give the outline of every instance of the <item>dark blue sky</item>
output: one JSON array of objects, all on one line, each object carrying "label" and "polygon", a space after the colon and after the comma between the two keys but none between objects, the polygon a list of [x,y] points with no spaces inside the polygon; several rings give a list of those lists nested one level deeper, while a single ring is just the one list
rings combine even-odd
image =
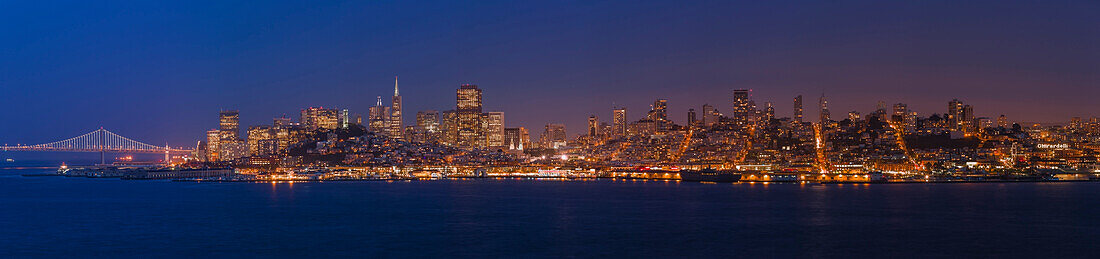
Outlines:
[{"label": "dark blue sky", "polygon": [[923,115],[942,113],[951,97],[973,104],[979,117],[1005,114],[1015,121],[1063,121],[1072,116],[1100,116],[1100,1],[994,1],[767,1],[243,1],[132,1],[3,1],[0,9],[0,143],[47,142],[104,127],[145,142],[190,145],[216,124],[218,109],[240,109],[243,125],[266,123],[283,113],[296,117],[300,108],[312,106],[340,107],[364,114],[378,95],[390,96],[393,76],[400,76],[408,122],[418,110],[454,108],[455,87],[471,82],[484,88],[486,110],[505,111],[507,126],[526,126],[538,133],[546,122],[565,122],[572,133],[578,133],[591,113],[608,120],[612,104],[628,106],[631,118],[640,118],[654,98],[668,98],[673,120],[683,121],[687,110],[709,102],[728,113],[734,88],[751,88],[756,102],[775,101],[779,116],[790,116],[792,96],[805,94],[808,117],[816,118],[816,97],[825,91],[835,114],[873,109],[877,101],[904,102]]}]

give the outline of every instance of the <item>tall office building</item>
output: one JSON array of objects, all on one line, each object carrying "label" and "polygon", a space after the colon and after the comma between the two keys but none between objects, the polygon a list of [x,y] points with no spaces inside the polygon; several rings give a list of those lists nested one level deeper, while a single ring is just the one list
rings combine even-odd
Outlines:
[{"label": "tall office building", "polygon": [[775,111],[772,103],[771,102],[767,102],[765,103],[766,107],[764,111],[764,122],[769,122],[773,119],[775,118]]},{"label": "tall office building", "polygon": [[848,119],[853,122],[857,122],[861,120],[861,114],[857,111],[852,111],[848,113]]},{"label": "tall office building", "polygon": [[322,107],[310,107],[301,111],[301,123],[307,128],[311,130],[318,129],[335,129],[339,127],[339,114],[337,110],[333,109],[326,109]]},{"label": "tall office building", "polygon": [[600,122],[599,129],[600,133],[599,134],[601,141],[605,141],[612,138],[612,126],[608,123],[604,122]]},{"label": "tall office building", "polygon": [[240,139],[239,116],[239,112],[235,110],[228,110],[226,111],[220,111],[219,116],[220,125],[219,129],[221,132],[221,139]]},{"label": "tall office building", "polygon": [[406,136],[406,139],[417,142],[429,143],[440,142],[440,132],[439,113],[434,110],[428,110],[426,111],[421,111],[417,112],[415,125],[411,136]]},{"label": "tall office building", "polygon": [[458,118],[456,110],[448,110],[442,112],[440,118],[440,140],[443,144],[452,146],[456,145],[457,139],[457,118]]},{"label": "tall office building", "polygon": [[566,128],[564,124],[547,124],[542,135],[540,136],[543,148],[552,148],[556,149],[563,146],[566,146],[567,142]]},{"label": "tall office building", "polygon": [[1007,118],[1004,114],[1001,114],[997,119],[997,123],[998,127],[1006,128],[1009,126]]},{"label": "tall office building", "polygon": [[278,145],[276,136],[276,132],[272,126],[251,126],[248,130],[247,142],[249,154],[253,156],[269,155],[275,153],[278,149]]},{"label": "tall office building", "polygon": [[693,127],[697,126],[698,123],[696,115],[696,111],[693,109],[689,108],[688,113],[688,126]]},{"label": "tall office building", "polygon": [[216,129],[212,129],[207,131],[206,154],[206,161],[215,162],[221,161],[219,152],[221,149],[222,131]]},{"label": "tall office building", "polygon": [[654,110],[656,111],[657,117],[660,120],[668,120],[667,103],[668,101],[665,99],[660,99],[655,101],[654,106]]},{"label": "tall office building", "polygon": [[962,117],[963,104],[958,99],[954,99],[948,103],[948,111],[945,116],[947,120],[948,127],[951,129],[957,130],[961,129],[962,121],[961,117]]},{"label": "tall office building", "polygon": [[520,127],[516,128],[505,128],[505,143],[504,148],[508,150],[517,150],[521,151],[527,148],[531,148],[530,137],[528,130],[524,127]]},{"label": "tall office building", "polygon": [[600,132],[599,123],[598,117],[595,115],[591,115],[588,119],[587,135],[590,140],[595,140],[599,139]]},{"label": "tall office building", "polygon": [[206,153],[206,143],[200,140],[199,142],[198,140],[195,147],[190,153],[191,158],[198,162],[207,162]]},{"label": "tall office building", "polygon": [[368,119],[368,124],[369,130],[378,134],[384,135],[388,136],[391,132],[389,130],[388,116],[390,113],[389,107],[384,106],[382,102],[381,96],[378,96],[375,106],[369,108]]},{"label": "tall office building", "polygon": [[976,128],[977,124],[974,117],[973,111],[973,107],[970,105],[964,105],[960,114],[960,128],[968,132],[972,132]]},{"label": "tall office building", "polygon": [[351,115],[348,109],[342,109],[340,112],[340,117],[339,119],[341,124],[339,128],[346,129],[350,126],[351,120]]},{"label": "tall office building", "polygon": [[530,135],[528,130],[524,127],[519,127],[519,133],[520,143],[521,143],[523,147],[532,147],[532,145]]},{"label": "tall office building", "polygon": [[293,125],[294,123],[291,118],[285,116],[285,115],[282,117],[275,118],[274,117],[272,126],[275,127],[280,127]]},{"label": "tall office building", "polygon": [[247,147],[244,142],[240,137],[239,119],[239,115],[238,111],[222,111],[219,115],[219,139],[216,143],[216,161],[228,161],[247,156]]},{"label": "tall office building", "polygon": [[750,99],[749,102],[748,117],[750,125],[754,124],[760,120],[763,116],[762,111],[758,109],[756,104],[755,101]]},{"label": "tall office building", "polygon": [[307,132],[306,128],[294,123],[277,123],[274,129],[277,146],[276,151],[281,152],[286,151],[290,146],[303,140],[307,137]]},{"label": "tall office building", "polygon": [[612,135],[616,137],[623,137],[627,135],[627,119],[626,108],[617,108],[613,110],[613,118]]},{"label": "tall office building", "polygon": [[713,125],[717,122],[718,117],[716,112],[713,112],[715,109],[708,104],[704,104],[702,107],[703,116],[702,114],[702,126],[709,127]]},{"label": "tall office building", "polygon": [[435,132],[439,131],[440,124],[439,119],[439,113],[434,110],[427,110],[425,111],[419,111],[416,118],[417,118],[416,124],[419,131],[428,132]]},{"label": "tall office building", "polygon": [[667,112],[667,99],[657,99],[654,103],[648,117],[650,120],[657,121],[668,121]]},{"label": "tall office building", "polygon": [[890,121],[897,123],[905,121],[907,116],[909,112],[908,113],[907,105],[903,103],[896,103],[893,107],[893,114],[890,119]]},{"label": "tall office building", "polygon": [[476,85],[464,84],[457,90],[456,107],[456,146],[463,148],[473,148],[482,147],[484,142],[485,136],[481,131],[482,127],[481,123],[482,111],[482,91]]},{"label": "tall office building", "polygon": [[238,139],[234,139],[232,140],[225,140],[219,144],[220,151],[219,152],[219,158],[223,161],[233,161],[248,156],[248,148],[247,144],[244,140]]},{"label": "tall office building", "polygon": [[799,95],[795,97],[794,102],[794,122],[801,123],[803,122],[803,100],[802,95]]},{"label": "tall office building", "polygon": [[521,133],[520,128],[504,128],[504,149],[509,150],[523,150],[524,146],[521,140]]},{"label": "tall office building", "polygon": [[733,107],[733,116],[734,122],[737,126],[742,127],[748,125],[751,120],[751,113],[753,109],[751,109],[750,100],[750,90],[744,89],[734,90]]},{"label": "tall office building", "polygon": [[820,115],[819,117],[822,124],[824,124],[832,120],[831,119],[830,113],[828,107],[826,98],[824,94],[823,93],[819,100],[820,108]]},{"label": "tall office building", "polygon": [[397,139],[404,139],[404,127],[402,113],[402,99],[399,94],[397,77],[395,76],[394,94],[392,98],[392,105],[390,109],[389,118],[389,123],[388,128],[390,136]]},{"label": "tall office building", "polygon": [[501,148],[505,146],[504,135],[504,112],[488,112],[485,117],[485,127],[484,131],[486,142],[485,146],[493,148]]}]

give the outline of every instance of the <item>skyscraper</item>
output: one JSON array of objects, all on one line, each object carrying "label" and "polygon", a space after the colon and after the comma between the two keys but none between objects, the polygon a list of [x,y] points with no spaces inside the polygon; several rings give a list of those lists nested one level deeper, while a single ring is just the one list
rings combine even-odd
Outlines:
[{"label": "skyscraper", "polygon": [[207,131],[206,154],[206,161],[214,162],[221,161],[219,152],[221,149],[221,140],[223,135],[221,130],[212,129]]},{"label": "skyscraper", "polygon": [[191,157],[197,161],[200,162],[207,162],[206,151],[206,143],[200,140],[201,141],[197,141],[195,148],[190,152]]},{"label": "skyscraper", "polygon": [[519,134],[520,142],[522,145],[522,147],[531,147],[531,141],[529,131],[524,127],[519,127]]},{"label": "skyscraper", "polygon": [[439,113],[434,110],[428,110],[426,111],[418,111],[416,117],[416,125],[413,131],[415,136],[407,136],[407,139],[412,139],[412,141],[428,143],[440,142],[440,132]]},{"label": "skyscraper", "polygon": [[439,113],[434,110],[427,110],[425,111],[418,111],[416,118],[416,124],[419,131],[428,132],[438,132],[440,126],[439,117]]},{"label": "skyscraper", "polygon": [[795,97],[794,102],[794,122],[801,123],[803,122],[803,99],[801,95],[799,95]]},{"label": "skyscraper", "polygon": [[624,108],[617,108],[613,110],[613,119],[612,134],[616,137],[623,137],[627,135],[627,113],[626,115],[627,110]]},{"label": "skyscraper", "polygon": [[291,146],[307,137],[307,133],[304,128],[299,125],[293,124],[285,124],[274,127],[274,131],[276,142],[276,151],[281,152],[287,150]]},{"label": "skyscraper", "polygon": [[997,120],[998,127],[1006,128],[1009,126],[1007,118],[1004,114],[1003,114],[999,116]]},{"label": "skyscraper", "polygon": [[820,116],[820,120],[822,124],[828,123],[831,119],[830,113],[828,107],[826,98],[824,94],[823,93],[819,100],[820,108],[821,109]]},{"label": "skyscraper", "polygon": [[713,125],[717,122],[718,117],[716,112],[713,112],[714,108],[708,104],[704,104],[702,107],[703,116],[702,114],[702,126],[709,127]]},{"label": "skyscraper", "polygon": [[556,149],[563,146],[566,146],[567,137],[566,133],[566,129],[564,124],[546,124],[544,132],[540,137],[544,148],[552,148]]},{"label": "skyscraper", "polygon": [[440,118],[440,140],[443,144],[452,146],[456,145],[457,139],[457,117],[457,112],[453,110],[442,111]]},{"label": "skyscraper", "polygon": [[339,127],[339,114],[337,110],[333,109],[326,109],[322,107],[310,107],[301,111],[301,123],[307,128],[311,130],[322,128],[325,129],[335,129]]},{"label": "skyscraper", "polygon": [[218,115],[220,120],[218,133],[219,137],[218,141],[212,142],[217,146],[215,147],[216,159],[212,161],[230,161],[247,156],[248,152],[246,143],[240,138],[239,121],[239,115],[238,111],[223,111]]},{"label": "skyscraper", "polygon": [[769,122],[773,119],[775,118],[775,111],[772,103],[771,102],[767,102],[765,103],[766,107],[764,111],[764,120],[765,122]]},{"label": "skyscraper", "polygon": [[962,117],[963,104],[958,99],[954,99],[948,103],[948,111],[945,116],[947,120],[948,128],[952,129],[957,130],[961,129],[962,121],[961,117]]},{"label": "skyscraper", "polygon": [[485,137],[481,131],[482,127],[481,123],[482,111],[482,91],[476,85],[464,84],[457,90],[456,107],[457,118],[456,122],[456,146],[463,148],[473,148],[482,147]]},{"label": "skyscraper", "polygon": [[612,137],[612,126],[608,123],[604,122],[600,122],[599,129],[600,132],[599,135],[601,141],[605,141],[611,139]]},{"label": "skyscraper", "polygon": [[698,124],[695,110],[689,108],[688,113],[688,126],[694,127]]},{"label": "skyscraper", "polygon": [[271,126],[251,126],[248,130],[247,143],[249,154],[253,156],[266,155],[272,154],[276,152],[278,148],[278,144],[276,140],[276,133]]},{"label": "skyscraper", "polygon": [[284,115],[283,117],[274,118],[272,126],[275,127],[280,127],[289,126],[294,124],[291,118],[289,118]]},{"label": "skyscraper", "polygon": [[220,125],[219,129],[221,132],[220,138],[225,139],[240,139],[239,116],[239,112],[235,110],[227,110],[219,112],[219,117]]},{"label": "skyscraper", "polygon": [[237,139],[235,140],[228,140],[221,142],[219,148],[219,159],[223,161],[233,161],[248,156],[248,148],[247,143],[243,140]]},{"label": "skyscraper", "polygon": [[977,125],[974,120],[973,107],[970,105],[964,105],[960,114],[960,126],[964,131],[969,132],[973,132]]},{"label": "skyscraper", "polygon": [[755,101],[750,99],[749,102],[748,116],[750,125],[754,124],[760,120],[763,116],[763,111],[757,109],[757,105],[756,105]]},{"label": "skyscraper", "polygon": [[368,116],[368,122],[369,130],[378,134],[384,135],[388,136],[391,132],[389,131],[388,116],[390,113],[389,107],[384,106],[382,102],[381,95],[377,97],[376,105],[370,108]]},{"label": "skyscraper", "polygon": [[351,120],[351,115],[348,109],[342,109],[340,112],[339,116],[340,124],[341,122],[340,128],[346,129],[350,126]]},{"label": "skyscraper", "polygon": [[597,116],[595,115],[591,115],[588,119],[587,135],[590,140],[597,140],[599,137],[599,121]]},{"label": "skyscraper", "polygon": [[667,112],[667,99],[657,99],[654,103],[649,115],[649,119],[656,121],[668,121]]},{"label": "skyscraper", "polygon": [[907,116],[909,112],[908,113],[907,105],[903,103],[896,103],[893,107],[893,114],[890,119],[891,122],[900,123],[905,122]]},{"label": "skyscraper", "polygon": [[389,116],[389,123],[388,128],[390,136],[397,139],[404,139],[404,127],[402,115],[402,99],[399,94],[397,77],[395,76],[394,94],[392,98],[392,103],[391,110]]},{"label": "skyscraper", "polygon": [[504,135],[504,112],[490,112],[486,114],[486,119],[485,123],[486,125],[484,134],[486,135],[486,146],[493,148],[501,148],[505,146]]},{"label": "skyscraper", "polygon": [[744,89],[734,90],[733,103],[733,117],[735,125],[742,127],[747,126],[752,119],[751,117],[752,109],[750,103],[750,90]]},{"label": "skyscraper", "polygon": [[504,149],[509,150],[523,150],[524,148],[523,142],[521,140],[521,132],[520,128],[504,128]]}]

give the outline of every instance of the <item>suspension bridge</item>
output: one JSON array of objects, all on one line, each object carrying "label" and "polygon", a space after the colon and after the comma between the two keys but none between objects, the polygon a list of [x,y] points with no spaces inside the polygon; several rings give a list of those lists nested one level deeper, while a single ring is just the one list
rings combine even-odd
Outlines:
[{"label": "suspension bridge", "polygon": [[105,162],[105,153],[136,153],[165,154],[165,160],[167,163],[169,154],[176,153],[187,153],[191,151],[187,149],[174,148],[167,146],[159,146],[143,143],[114,133],[103,128],[100,128],[94,131],[81,135],[67,139],[43,144],[27,145],[6,145],[0,146],[0,151],[27,151],[50,152],[99,152],[101,155],[101,163]]}]

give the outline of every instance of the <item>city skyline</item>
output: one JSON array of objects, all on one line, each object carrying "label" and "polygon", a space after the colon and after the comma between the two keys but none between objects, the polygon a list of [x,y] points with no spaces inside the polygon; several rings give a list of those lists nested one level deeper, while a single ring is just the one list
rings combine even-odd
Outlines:
[{"label": "city skyline", "polygon": [[1094,255],[1100,187],[1100,0],[748,1],[670,0],[438,1],[286,0],[62,1],[0,1],[0,189],[0,258],[137,257],[409,258],[562,257],[720,258],[973,257],[1073,258]]},{"label": "city skyline", "polygon": [[[630,121],[641,117],[655,98],[667,99],[670,120],[685,124],[688,109],[700,109],[704,103],[729,113],[734,89],[752,89],[756,103],[773,102],[777,117],[790,117],[792,96],[803,95],[805,121],[817,121],[816,97],[825,92],[834,118],[851,111],[872,111],[877,101],[904,103],[924,116],[944,110],[943,103],[956,98],[978,107],[982,116],[1006,115],[1013,121],[1061,122],[1073,117],[1093,117],[1100,106],[1088,97],[1097,95],[1098,41],[1090,15],[1096,4],[964,3],[877,3],[873,6],[804,4],[783,6],[695,3],[673,6],[667,3],[649,2],[629,6],[618,3],[576,3],[568,8],[554,4],[446,4],[423,12],[374,15],[393,4],[332,3],[313,6],[309,20],[279,14],[294,13],[297,3],[279,3],[252,10],[253,20],[226,18],[221,15],[253,7],[237,5],[188,13],[161,5],[134,6],[149,12],[141,16],[112,5],[88,6],[97,13],[61,12],[55,22],[34,22],[14,32],[4,46],[20,53],[2,53],[4,96],[0,119],[22,126],[0,128],[0,142],[17,143],[46,141],[104,126],[141,138],[185,146],[213,127],[209,114],[221,110],[239,110],[241,125],[258,125],[285,114],[293,118],[304,107],[337,107],[365,115],[377,96],[389,96],[391,76],[401,76],[403,120],[410,123],[418,110],[446,110],[457,84],[476,84],[485,90],[485,110],[507,112],[507,126],[536,130],[548,123],[564,123],[572,136],[584,130],[589,114],[608,122],[613,107],[627,107]],[[370,16],[385,22],[436,16],[451,9],[464,10],[480,18],[448,26],[452,14],[421,20],[405,29],[369,27],[367,21],[348,17]],[[852,14],[856,18],[831,20],[819,25],[784,19],[813,9],[820,15]],[[33,3],[21,3],[23,12],[3,16],[18,22],[51,10]],[[615,21],[654,25],[642,35]],[[225,36],[207,26],[227,21],[233,36]],[[663,23],[646,18],[660,10]],[[148,24],[121,31],[113,29],[130,24]],[[95,44],[72,46],[89,36]],[[562,37],[573,39],[567,44],[549,44]],[[333,12],[352,14],[316,20]],[[280,45],[257,41],[277,37]],[[309,42],[296,39],[313,35],[318,40]],[[87,27],[70,27],[74,22],[87,22]],[[890,9],[892,17],[877,14]],[[194,23],[174,26],[183,19]],[[1041,89],[1044,98],[1032,97]]]},{"label": "city skyline", "polygon": [[[787,115],[780,113],[772,106],[766,106],[776,102],[769,100],[759,100],[753,97],[754,89],[735,89],[730,91],[728,109],[722,109],[722,104],[705,103],[686,108],[682,111],[678,111],[668,108],[668,102],[672,102],[665,98],[654,98],[665,105],[664,114],[670,121],[679,125],[689,125],[690,114],[695,112],[695,108],[711,108],[728,117],[733,118],[739,117],[736,108],[739,102],[739,98],[748,97],[742,105],[749,105],[749,101],[758,109],[763,112],[766,108],[774,113],[770,114],[776,118],[787,118],[797,121],[799,112],[792,108]],[[339,120],[354,121],[356,116],[361,116],[363,126],[370,128],[371,109],[376,107],[385,108],[384,129],[382,134],[389,136],[394,135],[393,126],[403,128],[410,125],[416,125],[418,113],[430,111],[438,112],[448,109],[445,105],[437,109],[418,110],[410,114],[398,115],[402,112],[390,112],[392,106],[382,106],[385,100],[379,95],[374,105],[362,111],[348,109],[343,107],[335,106],[312,106],[301,108],[299,112],[305,112],[312,109],[331,109],[336,115]],[[591,120],[590,116],[584,116],[577,119],[562,121],[546,121],[537,125],[526,125],[506,124],[501,126],[505,128],[540,128],[549,124],[565,125],[568,140],[574,137],[588,135],[587,130],[590,126]],[[1031,121],[1015,119],[1010,115],[987,110],[971,115],[972,118],[982,118],[996,121],[1007,116],[1009,124],[1022,123],[1065,124],[1076,118],[1090,119],[1098,116],[1082,116],[1052,117],[1048,120],[1038,121]],[[243,124],[243,126],[235,126],[237,129],[235,135],[239,138],[248,131],[249,127],[256,126],[270,125],[270,121],[297,117],[285,113],[264,119],[250,118],[245,121],[257,121],[253,123],[240,123],[240,110],[223,108],[217,111],[222,114],[232,113],[235,124]],[[820,122],[822,115],[829,113],[832,109],[822,110],[826,97],[824,93],[819,99],[818,107],[812,107],[808,111],[801,99],[802,94],[795,95],[790,105],[803,105],[801,111],[802,115],[801,120],[808,122]],[[596,122],[609,123],[613,122],[606,120],[614,117],[617,110],[625,109],[627,114],[625,118],[627,123],[646,118],[645,113],[653,109],[654,104],[650,103],[645,109],[633,109],[622,106],[609,107],[606,111],[600,111],[607,113],[605,120]],[[878,105],[887,104],[892,106],[903,105],[906,111],[917,113],[919,117],[927,117],[933,115],[938,115],[946,118],[951,111],[952,103],[962,101],[957,98],[951,98],[946,109],[941,102],[940,109],[926,112],[910,109],[911,105],[905,102],[890,102],[881,100],[877,101]],[[224,117],[209,128],[200,140],[207,140],[214,130],[225,131],[227,126]],[[394,89],[394,94],[388,102],[401,106],[403,102],[397,91],[397,80],[395,76]],[[880,107],[869,107],[842,112],[849,115],[853,112],[857,114],[865,114]],[[487,111],[481,115],[493,113],[501,113],[506,112],[501,110]],[[840,121],[849,117],[838,118],[829,116],[831,121]],[[189,142],[185,142],[178,145],[172,142],[172,146],[187,146]],[[588,114],[600,117],[598,112],[592,112]],[[401,121],[393,121],[394,116],[399,116]],[[333,125],[340,125],[340,121],[332,121]],[[640,113],[631,115],[631,110]],[[299,119],[296,123],[307,123]],[[542,135],[534,135],[533,140]],[[471,84],[463,84],[459,87],[466,85],[479,86]],[[580,123],[572,122],[574,120],[583,121]],[[703,116],[697,119],[703,122]],[[10,144],[18,143],[27,144],[19,142],[11,142]],[[968,102],[967,108],[972,107]],[[514,114],[510,119],[515,120]],[[350,112],[345,114],[340,112]],[[738,92],[742,92],[740,96]]]}]

